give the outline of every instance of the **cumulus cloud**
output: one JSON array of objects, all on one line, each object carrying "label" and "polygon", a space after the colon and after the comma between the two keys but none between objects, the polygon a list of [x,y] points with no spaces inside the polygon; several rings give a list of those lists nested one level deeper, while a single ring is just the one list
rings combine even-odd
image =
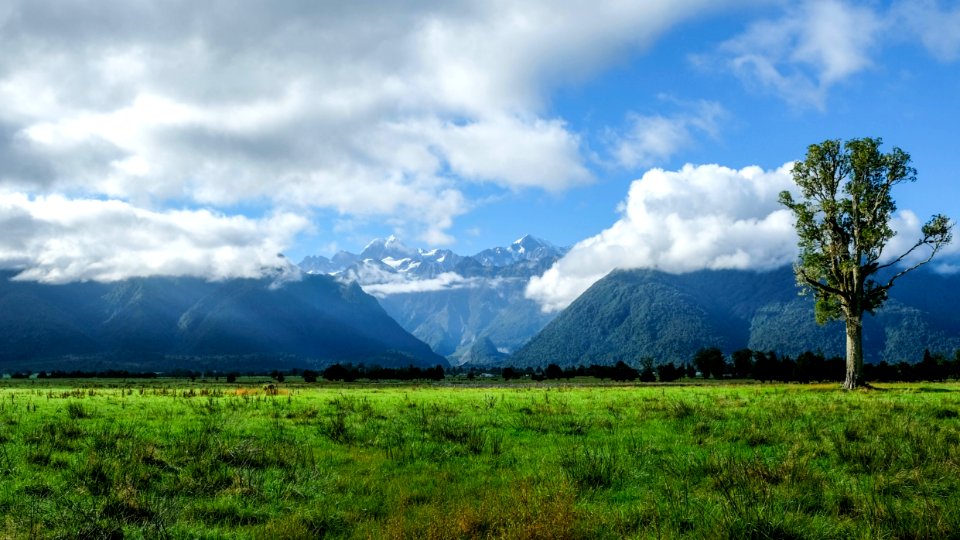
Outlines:
[{"label": "cumulus cloud", "polygon": [[796,238],[791,214],[777,203],[778,192],[794,188],[790,172],[791,162],[775,170],[767,171],[755,166],[737,170],[717,165],[687,165],[677,171],[651,170],[632,183],[627,199],[621,208],[622,217],[608,229],[575,245],[568,254],[542,275],[531,279],[526,290],[527,296],[539,302],[546,311],[556,311],[565,307],[590,286],[615,268],[649,268],[678,273],[704,269],[768,269],[788,264],[796,255]]},{"label": "cumulus cloud", "polygon": [[[924,221],[911,210],[900,210],[892,217],[890,226],[897,233],[886,246],[882,257],[882,261],[889,261],[911,249],[919,239],[923,238],[922,229]],[[959,270],[958,259],[960,255],[960,244],[955,240],[942,248],[932,264],[934,270],[945,273],[953,273]],[[930,247],[922,246],[913,251],[903,262],[904,265],[911,265],[919,263],[928,258],[931,252]],[[958,233],[954,228],[954,237]]]},{"label": "cumulus cloud", "polygon": [[790,10],[781,18],[753,23],[745,33],[720,45],[721,55],[732,70],[749,84],[774,93],[795,106],[824,108],[827,91],[838,82],[873,65],[870,55],[880,34],[885,28],[884,18],[869,7],[853,5],[836,0],[809,0]]},{"label": "cumulus cloud", "polygon": [[238,277],[258,277],[266,273],[284,272],[292,266],[278,254],[289,245],[295,235],[310,226],[306,219],[292,214],[278,214],[268,218],[257,220],[241,216],[228,216],[205,210],[148,211],[118,200],[70,199],[57,195],[33,197],[23,193],[0,192],[0,267],[22,270],[16,278],[52,283],[88,280],[112,281],[134,276],[171,275],[189,275],[214,279]]},{"label": "cumulus cloud", "polygon": [[[791,178],[791,161],[772,171],[753,166],[737,170],[717,165],[686,165],[676,172],[654,168],[632,183],[626,200],[621,206],[621,218],[601,233],[578,243],[545,273],[529,280],[525,296],[539,302],[545,311],[562,310],[597,281],[615,269],[647,268],[673,273],[682,273],[706,269],[770,270],[795,262],[798,248],[793,215],[778,203],[779,192],[786,190],[799,196]],[[891,218],[891,228],[897,233],[886,247],[880,262],[890,261],[909,250],[921,236],[922,222],[914,212],[902,209]],[[949,262],[960,254],[960,244],[952,243],[942,251],[948,262],[939,261],[935,269],[944,272],[954,271],[956,265]],[[929,248],[919,248],[903,262],[910,265],[929,256]]]},{"label": "cumulus cloud", "polygon": [[306,214],[315,209],[329,210],[346,218],[381,218],[432,243],[448,242],[453,220],[471,209],[467,185],[506,190],[539,189],[558,191],[590,181],[578,137],[562,120],[544,112],[550,86],[592,74],[632,48],[643,47],[673,25],[719,4],[705,0],[630,2],[483,1],[406,3],[330,2],[283,4],[257,0],[242,3],[173,1],[160,6],[122,0],[52,3],[13,0],[0,6],[0,103],[0,186],[33,194],[69,193],[76,196],[125,200],[139,207],[162,207],[170,200],[217,208],[263,200],[277,210]]}]

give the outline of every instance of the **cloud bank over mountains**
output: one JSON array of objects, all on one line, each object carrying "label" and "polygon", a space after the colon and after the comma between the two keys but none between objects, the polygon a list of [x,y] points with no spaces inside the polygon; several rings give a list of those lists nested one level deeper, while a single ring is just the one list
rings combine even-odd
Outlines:
[{"label": "cloud bank over mountains", "polygon": [[779,191],[793,188],[790,172],[791,162],[775,170],[765,171],[755,165],[738,170],[716,165],[687,165],[678,171],[650,170],[632,184],[627,198],[621,207],[621,218],[608,229],[575,245],[569,253],[544,274],[531,280],[527,289],[528,297],[535,299],[549,312],[564,308],[591,285],[615,268],[650,268],[679,273],[707,268],[716,269],[774,268],[791,262],[796,255],[796,238],[790,213],[776,202]]},{"label": "cloud bank over mountains", "polygon": [[294,235],[310,225],[305,219],[295,214],[279,214],[259,220],[238,216],[227,217],[207,210],[148,211],[117,200],[68,199],[58,195],[29,198],[22,194],[0,192],[0,268],[22,269],[17,278],[50,283],[62,283],[76,281],[114,281],[137,276],[192,276],[216,279],[235,277],[256,277],[289,269],[293,265],[278,255]]},{"label": "cloud bank over mountains", "polygon": [[[648,268],[673,273],[683,273],[705,269],[734,269],[769,270],[793,263],[797,255],[797,238],[792,214],[778,203],[778,194],[785,189],[797,195],[792,179],[791,162],[771,171],[752,166],[737,170],[717,165],[686,165],[676,172],[654,168],[632,183],[619,220],[596,236],[581,241],[545,273],[529,282],[525,295],[539,302],[545,311],[562,310],[594,283],[614,269]],[[905,251],[920,237],[921,221],[912,211],[904,210],[894,216],[891,227],[899,233],[889,243],[885,252],[886,261]],[[920,261],[928,252],[919,250],[906,263]],[[955,243],[945,250],[946,254],[960,254],[960,248]],[[949,265],[940,265],[942,271],[953,270]]]}]

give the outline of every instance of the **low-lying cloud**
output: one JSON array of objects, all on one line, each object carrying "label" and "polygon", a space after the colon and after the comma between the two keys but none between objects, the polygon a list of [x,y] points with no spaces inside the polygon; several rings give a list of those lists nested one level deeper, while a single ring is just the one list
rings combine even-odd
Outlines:
[{"label": "low-lying cloud", "polygon": [[464,277],[454,272],[446,272],[429,279],[408,279],[398,274],[392,279],[376,283],[360,283],[363,290],[369,294],[382,298],[393,295],[402,294],[419,293],[479,287],[485,284],[482,279]]},{"label": "low-lying cloud", "polygon": [[307,229],[309,224],[304,218],[291,214],[278,214],[262,219],[225,215],[206,210],[149,211],[118,200],[70,199],[57,195],[32,197],[19,192],[0,192],[0,267],[21,270],[16,278],[51,283],[91,280],[98,281],[114,281],[137,276],[193,276],[217,279],[240,277],[256,277],[288,268],[291,264],[279,255],[292,241],[296,234]]},{"label": "low-lying cloud", "polygon": [[717,165],[687,165],[677,171],[651,170],[632,183],[627,199],[621,206],[622,217],[608,229],[575,245],[568,254],[542,275],[531,280],[526,291],[527,296],[537,301],[549,312],[562,309],[598,280],[615,268],[649,268],[678,273],[704,269],[767,269],[781,266],[792,261],[796,253],[796,239],[791,213],[777,203],[778,192],[793,188],[789,163],[770,172],[755,166],[737,170]]},{"label": "low-lying cloud", "polygon": [[503,280],[520,278],[493,278],[469,277],[463,276],[456,272],[444,272],[429,278],[422,278],[402,272],[398,272],[379,261],[367,260],[337,275],[342,281],[358,283],[365,292],[374,296],[382,298],[394,295],[432,292],[483,287],[498,287]]}]

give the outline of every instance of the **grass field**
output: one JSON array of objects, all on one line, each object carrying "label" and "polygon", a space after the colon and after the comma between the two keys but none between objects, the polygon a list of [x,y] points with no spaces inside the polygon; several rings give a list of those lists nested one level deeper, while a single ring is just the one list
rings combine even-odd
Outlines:
[{"label": "grass field", "polygon": [[798,385],[608,386],[523,384],[481,387],[291,384],[265,389],[265,383],[4,381],[0,395],[0,536],[19,538],[118,537],[229,538],[470,538],[477,537],[544,538],[698,537],[711,538],[960,538],[960,386],[952,384],[892,385],[880,390],[847,393],[830,386]]}]

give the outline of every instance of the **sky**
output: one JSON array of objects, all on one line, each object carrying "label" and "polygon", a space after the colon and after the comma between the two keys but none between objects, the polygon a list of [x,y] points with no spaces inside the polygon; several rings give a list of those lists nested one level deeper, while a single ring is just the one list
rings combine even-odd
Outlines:
[{"label": "sky", "polygon": [[[21,278],[53,283],[152,275],[255,276],[308,255],[360,250],[370,239],[395,234],[414,247],[447,247],[466,255],[531,234],[574,249],[527,291],[549,309],[560,309],[612,268],[650,267],[679,272],[705,268],[767,268],[788,263],[797,253],[789,216],[775,203],[778,191],[791,188],[788,165],[822,140],[872,136],[911,153],[919,182],[898,188],[897,249],[935,212],[960,217],[957,130],[960,108],[960,3],[930,0],[781,2],[757,0],[423,1],[397,2],[256,1],[0,0],[0,267],[19,270]],[[940,267],[956,269],[954,245]]]}]

